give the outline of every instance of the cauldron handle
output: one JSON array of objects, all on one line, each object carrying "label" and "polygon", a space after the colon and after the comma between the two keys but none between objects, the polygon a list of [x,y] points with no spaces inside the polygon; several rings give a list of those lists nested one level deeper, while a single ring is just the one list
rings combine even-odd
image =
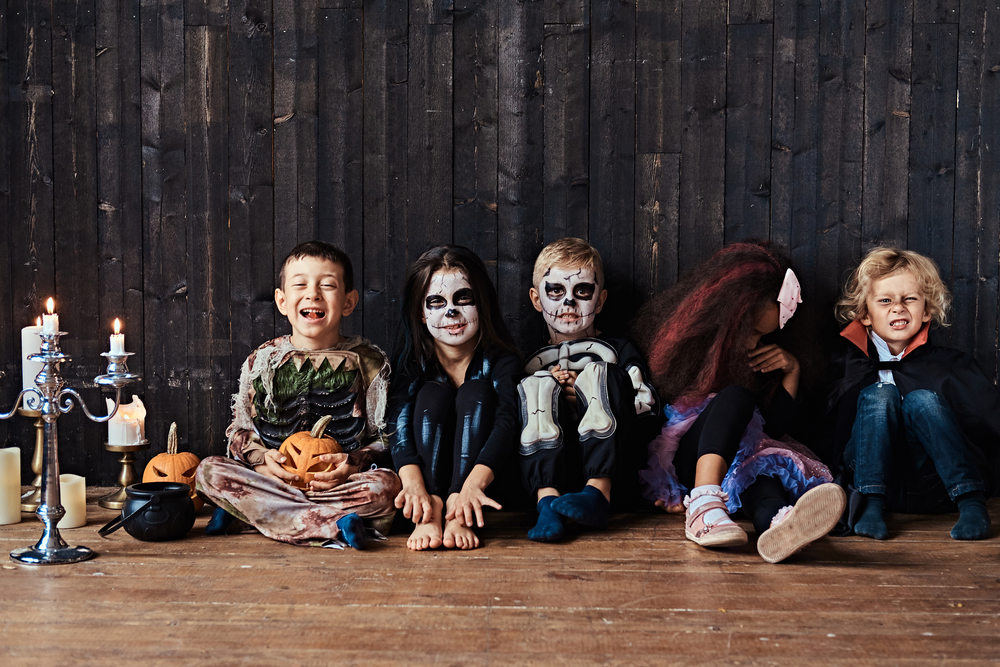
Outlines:
[{"label": "cauldron handle", "polygon": [[119,516],[112,520],[98,531],[100,536],[105,538],[109,535],[125,525],[129,521],[138,514],[154,503],[158,504],[160,500],[159,495],[152,495],[149,500],[127,516],[123,517]]}]

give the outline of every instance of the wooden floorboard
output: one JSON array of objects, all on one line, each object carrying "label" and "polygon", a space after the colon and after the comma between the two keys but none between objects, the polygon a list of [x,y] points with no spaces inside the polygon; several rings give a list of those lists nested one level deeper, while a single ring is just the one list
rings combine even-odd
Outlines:
[{"label": "wooden floorboard", "polygon": [[[758,558],[752,543],[742,550],[707,551],[684,540],[682,518],[658,514],[616,516],[609,531],[580,534],[558,545],[533,544],[524,537],[533,515],[490,513],[481,550],[409,553],[403,532],[362,552],[291,547],[252,534],[223,537],[204,537],[205,509],[187,539],[165,543],[138,542],[120,530],[104,540],[96,530],[116,514],[90,504],[87,527],[62,532],[67,542],[93,547],[99,557],[74,565],[31,567],[0,559],[0,665],[316,665],[345,664],[470,665],[853,664],[857,665],[990,664],[1000,659],[1000,538],[960,544],[947,536],[955,516],[890,516],[891,541],[827,537],[782,564],[770,565]],[[21,523],[0,527],[0,553],[36,542],[42,531],[36,517],[25,514]],[[1000,517],[1000,500],[989,505],[994,518]]]}]

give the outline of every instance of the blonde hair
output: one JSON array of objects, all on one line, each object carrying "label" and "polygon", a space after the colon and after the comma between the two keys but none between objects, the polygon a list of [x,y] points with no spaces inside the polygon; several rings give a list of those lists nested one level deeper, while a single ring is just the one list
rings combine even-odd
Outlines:
[{"label": "blonde hair", "polygon": [[558,240],[544,247],[536,259],[533,270],[532,283],[533,287],[539,285],[546,271],[553,266],[560,266],[566,268],[588,268],[594,271],[598,285],[603,287],[604,281],[603,263],[599,252],[591,245],[582,239],[573,237],[567,237]]},{"label": "blonde hair", "polygon": [[846,284],[843,295],[836,305],[836,316],[844,323],[866,318],[868,314],[867,302],[876,281],[902,271],[908,271],[916,278],[926,302],[925,309],[931,316],[931,322],[941,326],[948,326],[947,316],[951,300],[951,296],[941,277],[933,260],[916,252],[884,247],[879,247],[870,251],[852,273]]}]

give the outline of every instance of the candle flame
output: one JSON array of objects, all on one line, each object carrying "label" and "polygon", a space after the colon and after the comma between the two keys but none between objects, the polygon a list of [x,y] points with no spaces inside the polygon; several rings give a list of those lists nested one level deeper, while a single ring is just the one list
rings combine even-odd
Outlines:
[{"label": "candle flame", "polygon": [[37,317],[39,318],[36,318],[36,326],[41,326],[42,322],[42,318],[41,317]]},{"label": "candle flame", "polygon": [[47,301],[47,309],[49,314],[53,314],[54,310],[54,302],[53,298],[50,297]]},{"label": "candle flame", "polygon": [[121,323],[120,325],[120,321],[117,317],[114,322],[114,332],[116,335],[120,333]]}]

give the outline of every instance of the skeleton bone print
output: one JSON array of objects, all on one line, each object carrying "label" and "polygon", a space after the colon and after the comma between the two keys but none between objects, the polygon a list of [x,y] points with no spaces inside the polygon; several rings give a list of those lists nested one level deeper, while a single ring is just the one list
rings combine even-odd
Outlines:
[{"label": "skeleton bone print", "polygon": [[437,341],[449,346],[460,346],[476,338],[479,332],[479,320],[478,309],[468,277],[462,271],[443,269],[433,273],[423,305],[423,317],[429,332]]}]

